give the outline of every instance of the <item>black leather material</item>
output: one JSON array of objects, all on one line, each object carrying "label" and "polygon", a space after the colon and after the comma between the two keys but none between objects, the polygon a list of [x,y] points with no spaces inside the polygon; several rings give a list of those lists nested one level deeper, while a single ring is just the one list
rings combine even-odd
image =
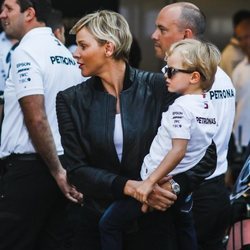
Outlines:
[{"label": "black leather material", "polygon": [[[124,83],[124,87],[120,95],[120,108],[123,132],[123,151],[121,163],[118,158],[113,140],[116,110],[116,98],[104,91],[100,79],[96,77],[92,77],[85,82],[61,92],[57,96],[57,113],[59,126],[59,130],[62,136],[62,144],[64,148],[64,166],[67,170],[69,179],[85,196],[85,202],[91,206],[96,208],[98,202],[100,207],[105,207],[105,202],[109,203],[120,194],[122,195],[124,186],[127,179],[138,179],[140,175],[140,170],[144,157],[148,152],[153,139],[157,132],[161,120],[162,114],[175,99],[177,95],[167,91],[165,80],[163,74],[146,72],[127,66]],[[205,175],[203,168],[197,172],[200,175]]]}]

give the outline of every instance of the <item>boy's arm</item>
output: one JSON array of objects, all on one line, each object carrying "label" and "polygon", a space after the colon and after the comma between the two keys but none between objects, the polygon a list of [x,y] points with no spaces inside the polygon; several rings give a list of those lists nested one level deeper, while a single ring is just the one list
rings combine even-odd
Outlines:
[{"label": "boy's arm", "polygon": [[173,170],[179,163],[183,158],[185,155],[188,142],[188,140],[184,139],[172,139],[172,148],[167,154],[162,161],[155,171],[144,181],[142,183],[136,190],[134,194],[134,198],[135,198],[141,202],[146,202],[149,194],[153,189],[154,185],[159,182],[159,181]]}]

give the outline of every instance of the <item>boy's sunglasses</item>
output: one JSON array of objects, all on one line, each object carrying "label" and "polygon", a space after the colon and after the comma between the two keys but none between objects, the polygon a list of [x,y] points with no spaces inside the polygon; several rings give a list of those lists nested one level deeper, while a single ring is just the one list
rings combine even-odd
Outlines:
[{"label": "boy's sunglasses", "polygon": [[186,73],[192,73],[195,71],[191,70],[179,69],[171,67],[166,66],[162,68],[162,72],[167,75],[167,78],[171,79],[175,74],[179,72]]}]

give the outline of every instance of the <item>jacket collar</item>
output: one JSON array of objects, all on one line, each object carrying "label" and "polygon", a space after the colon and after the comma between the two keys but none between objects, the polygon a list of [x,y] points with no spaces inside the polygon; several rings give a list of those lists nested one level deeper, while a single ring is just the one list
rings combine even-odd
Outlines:
[{"label": "jacket collar", "polygon": [[[123,87],[123,91],[131,87],[131,85],[132,85],[135,73],[135,69],[130,66],[126,63],[125,75]],[[103,86],[100,78],[96,76],[95,76],[91,78],[93,81],[94,86],[96,90],[103,91],[104,91],[104,87]]]}]

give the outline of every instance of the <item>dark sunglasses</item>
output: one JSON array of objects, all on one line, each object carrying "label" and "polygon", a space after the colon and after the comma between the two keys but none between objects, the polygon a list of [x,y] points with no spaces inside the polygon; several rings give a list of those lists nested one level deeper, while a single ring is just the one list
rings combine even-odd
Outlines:
[{"label": "dark sunglasses", "polygon": [[165,66],[162,70],[163,73],[166,74],[167,74],[167,78],[171,79],[175,74],[179,72],[186,73],[192,73],[195,71],[191,70],[178,69],[171,67]]},{"label": "dark sunglasses", "polygon": [[200,73],[198,74],[200,74],[202,79],[203,79],[205,82],[206,78],[200,71],[196,70],[191,70],[179,69],[171,67],[168,67],[166,64],[166,66],[162,68],[162,72],[165,74],[167,74],[167,76],[170,80],[176,73],[180,72],[185,73],[192,73],[196,71]]}]

